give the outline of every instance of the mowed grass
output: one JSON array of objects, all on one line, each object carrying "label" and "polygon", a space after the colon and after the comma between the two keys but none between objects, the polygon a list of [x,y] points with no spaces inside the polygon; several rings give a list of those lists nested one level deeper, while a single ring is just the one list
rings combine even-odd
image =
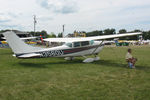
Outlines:
[{"label": "mowed grass", "polygon": [[150,46],[137,46],[131,47],[133,50],[133,55],[139,59],[136,65],[136,69],[130,69],[126,67],[127,65],[125,61],[125,56],[126,52],[129,47],[106,47],[103,50],[99,55],[101,58],[101,60],[93,63],[87,63],[89,64],[82,63],[83,57],[77,58],[73,61],[66,61],[62,58],[53,58],[31,59],[18,59],[12,56],[13,52],[9,49],[0,49],[0,100],[150,100]]}]

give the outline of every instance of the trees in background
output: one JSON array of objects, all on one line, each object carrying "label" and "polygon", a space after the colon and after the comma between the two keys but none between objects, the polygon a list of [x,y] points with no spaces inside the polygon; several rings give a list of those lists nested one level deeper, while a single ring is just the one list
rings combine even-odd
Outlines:
[{"label": "trees in background", "polygon": [[62,33],[58,33],[58,36],[56,37],[64,37],[62,36],[63,34]]},{"label": "trees in background", "polygon": [[55,32],[51,32],[48,36],[48,38],[56,38],[57,36],[53,33]]},{"label": "trees in background", "polygon": [[[109,29],[102,30],[98,30],[90,32],[85,32],[84,30],[84,34],[85,33],[87,37],[93,36],[108,35],[116,34],[116,30],[113,28],[107,28]],[[45,38],[49,38],[62,37],[62,33],[60,33],[56,36],[57,35],[52,32],[49,34],[44,30],[40,31],[38,31],[34,33],[33,31],[29,32],[27,33],[29,33],[33,36],[38,36],[42,35],[44,39]],[[128,31],[125,29],[121,29],[117,32],[120,32],[118,34],[126,33],[133,32],[143,32],[143,34],[142,35],[144,40],[145,40],[149,39],[150,41],[150,31],[142,31],[137,29],[133,31]],[[132,36],[128,37],[123,37],[119,39],[126,40],[138,40],[139,38],[139,36]],[[11,31],[9,30],[0,30],[0,33],[8,31]],[[0,38],[2,35],[3,34],[0,34]]]},{"label": "trees in background", "polygon": [[87,37],[94,36],[96,36],[103,35],[103,31],[101,29],[100,31],[96,30],[97,31],[87,32],[88,33],[85,32]]},{"label": "trees in background", "polygon": [[150,41],[150,31],[143,31],[143,35],[142,35],[144,40],[148,40],[149,39]]},{"label": "trees in background", "polygon": [[116,30],[112,28],[111,29],[107,28],[109,29],[102,30],[98,30],[90,32],[87,32],[86,35],[87,37],[92,36],[96,36],[105,35],[109,35],[116,34]]},{"label": "trees in background", "polygon": [[48,34],[45,30],[40,31],[42,32],[38,31],[34,33],[33,31],[29,32],[27,33],[29,33],[33,36],[40,36],[40,35],[44,37],[44,38],[48,38],[49,35]]},{"label": "trees in background", "polygon": [[106,29],[103,31],[104,35],[109,35],[116,34],[116,30],[114,28],[108,29],[110,28]]},{"label": "trees in background", "polygon": [[119,34],[126,33],[127,33],[126,29],[120,29],[119,32]]}]

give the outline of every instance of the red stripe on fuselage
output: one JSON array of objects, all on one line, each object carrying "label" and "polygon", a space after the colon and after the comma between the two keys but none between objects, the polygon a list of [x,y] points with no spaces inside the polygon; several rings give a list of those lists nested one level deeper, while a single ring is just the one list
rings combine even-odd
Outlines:
[{"label": "red stripe on fuselage", "polygon": [[94,48],[98,47],[98,45],[95,46],[85,47],[76,48],[64,50],[64,53],[73,53],[82,51]]}]

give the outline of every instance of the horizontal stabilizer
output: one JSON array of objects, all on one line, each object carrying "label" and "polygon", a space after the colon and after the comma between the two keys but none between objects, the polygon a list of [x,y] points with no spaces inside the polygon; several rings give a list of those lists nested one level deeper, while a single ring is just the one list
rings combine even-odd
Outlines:
[{"label": "horizontal stabilizer", "polygon": [[26,54],[19,56],[16,57],[20,58],[34,58],[42,56],[41,54],[32,53],[30,54]]},{"label": "horizontal stabilizer", "polygon": [[37,51],[42,49],[38,47],[34,47],[27,44],[20,39],[14,32],[10,31],[7,32],[1,33],[5,36],[6,40],[11,48],[15,54],[26,54],[24,53],[29,54],[31,52],[37,52]]},{"label": "horizontal stabilizer", "polygon": [[[23,40],[29,40],[38,38],[40,37],[26,37],[22,38],[19,39]],[[7,39],[4,37],[2,37],[2,39]]]}]

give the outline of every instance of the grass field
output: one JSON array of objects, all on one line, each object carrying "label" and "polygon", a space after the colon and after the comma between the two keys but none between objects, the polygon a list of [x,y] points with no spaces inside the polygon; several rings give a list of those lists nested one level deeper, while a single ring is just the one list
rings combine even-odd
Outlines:
[{"label": "grass field", "polygon": [[32,59],[19,59],[12,57],[12,53],[10,49],[0,49],[0,100],[150,100],[150,47],[146,46],[141,47],[137,46],[135,47],[129,47],[133,49],[133,55],[139,59],[136,65],[136,69],[130,69],[126,67],[127,65],[125,61],[125,57],[126,51],[128,47],[105,47],[99,55],[101,58],[101,60],[93,63],[87,63],[89,64],[82,63],[83,58],[78,58],[73,61],[66,61],[61,58],[54,58]]}]

